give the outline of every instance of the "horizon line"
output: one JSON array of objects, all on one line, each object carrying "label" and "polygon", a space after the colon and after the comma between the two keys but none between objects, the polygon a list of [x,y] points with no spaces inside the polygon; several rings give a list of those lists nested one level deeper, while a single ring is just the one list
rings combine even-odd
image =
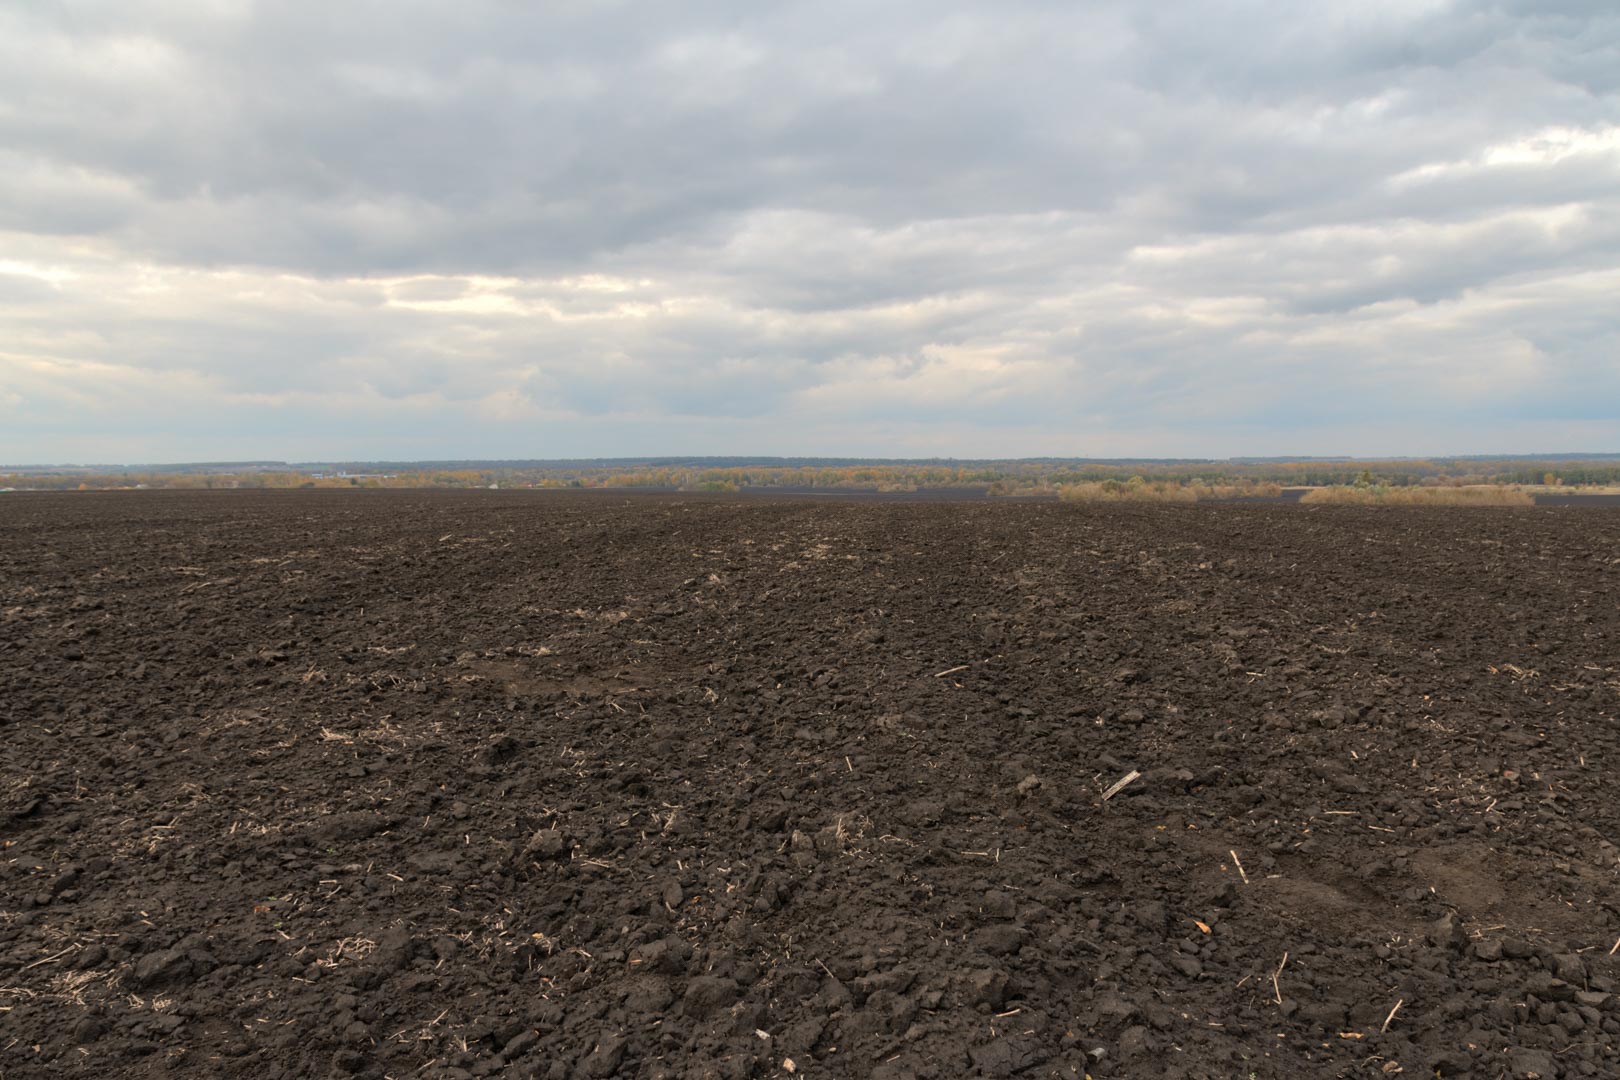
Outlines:
[{"label": "horizon line", "polygon": [[179,469],[282,468],[295,470],[357,465],[446,469],[460,467],[545,467],[729,463],[728,467],[781,466],[786,462],[808,465],[908,465],[1072,464],[1102,465],[1327,462],[1490,461],[1541,461],[1620,458],[1619,451],[1551,451],[1421,454],[1258,454],[1215,456],[1129,456],[1117,457],[1042,455],[1014,457],[888,457],[849,455],[821,455],[681,454],[552,458],[438,458],[404,459],[333,458],[296,461],[277,459],[207,460],[149,462],[48,462],[0,464],[0,470],[32,471],[112,469],[128,471],[147,469]]}]

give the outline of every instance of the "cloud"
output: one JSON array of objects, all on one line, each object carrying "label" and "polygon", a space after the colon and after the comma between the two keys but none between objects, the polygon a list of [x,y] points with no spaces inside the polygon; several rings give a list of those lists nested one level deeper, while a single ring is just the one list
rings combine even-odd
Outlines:
[{"label": "cloud", "polygon": [[1041,454],[1370,453],[1616,448],[1620,421],[1620,12],[1603,3],[1378,2],[1329,12],[1266,0],[1204,4],[754,4],[328,5],[222,2],[11,5],[0,20],[0,459],[553,456],[693,452]]}]

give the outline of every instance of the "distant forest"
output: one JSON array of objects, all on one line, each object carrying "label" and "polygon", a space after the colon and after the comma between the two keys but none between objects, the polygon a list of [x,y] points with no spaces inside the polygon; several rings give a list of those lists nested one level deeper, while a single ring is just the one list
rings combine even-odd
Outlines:
[{"label": "distant forest", "polygon": [[396,488],[627,488],[722,492],[759,489],[906,491],[973,488],[995,495],[1054,494],[1071,485],[1139,480],[1161,485],[1321,487],[1358,485],[1384,488],[1507,485],[1584,488],[1620,486],[1620,454],[1390,459],[1323,458],[1155,459],[882,460],[839,458],[767,458],[713,457],[557,460],[300,463],[262,461],[120,466],[96,465],[0,466],[0,490]]}]

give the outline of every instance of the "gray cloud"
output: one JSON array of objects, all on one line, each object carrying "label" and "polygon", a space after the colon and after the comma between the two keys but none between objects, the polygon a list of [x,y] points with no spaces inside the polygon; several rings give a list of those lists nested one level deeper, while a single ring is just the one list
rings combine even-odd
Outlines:
[{"label": "gray cloud", "polygon": [[1194,453],[1614,449],[1620,423],[1620,14],[1608,3],[1378,1],[1330,12],[1279,2],[1131,4],[794,4],[327,5],[220,0],[212,4],[23,4],[0,12],[0,460],[208,456],[512,456],[707,451],[899,453]]}]

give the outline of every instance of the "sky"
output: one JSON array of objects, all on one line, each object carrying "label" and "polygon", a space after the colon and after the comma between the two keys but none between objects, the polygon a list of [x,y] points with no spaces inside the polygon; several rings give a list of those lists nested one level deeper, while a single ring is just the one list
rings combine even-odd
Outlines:
[{"label": "sky", "polygon": [[1620,7],[1611,0],[1458,0],[1057,2],[523,2],[12,0],[0,6],[0,463],[535,458],[701,453],[910,457],[1368,455],[1620,450]]}]

